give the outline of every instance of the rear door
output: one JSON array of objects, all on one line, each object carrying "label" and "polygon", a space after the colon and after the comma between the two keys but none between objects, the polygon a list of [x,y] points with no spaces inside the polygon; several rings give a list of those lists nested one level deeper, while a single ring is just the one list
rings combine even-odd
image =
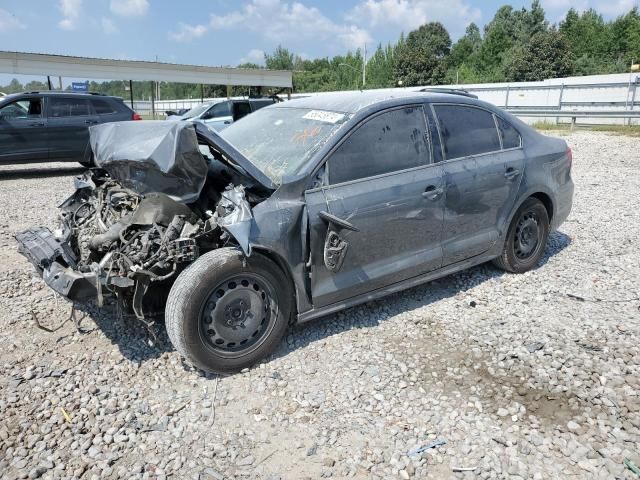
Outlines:
[{"label": "rear door", "polygon": [[481,254],[493,246],[500,234],[504,212],[511,209],[522,169],[522,157],[515,158],[507,164],[495,118],[493,113],[478,106],[461,104],[433,104],[433,108],[443,152],[443,165],[445,180],[445,202],[443,238],[444,266]]},{"label": "rear door", "polygon": [[44,115],[43,98],[39,96],[26,96],[7,103],[0,106],[0,162],[25,162],[46,160],[48,155],[47,119]]},{"label": "rear door", "polygon": [[438,268],[443,260],[440,244],[443,211],[442,178],[442,167],[430,163],[429,143],[423,107],[418,104],[385,111],[372,117],[355,129],[327,158],[324,186],[308,190],[305,195],[310,229],[310,248],[311,288],[314,307],[318,308],[384,287]]},{"label": "rear door", "polygon": [[73,96],[51,95],[48,99],[48,114],[50,158],[64,160],[83,160],[87,151],[89,140],[88,127],[98,123],[98,118],[93,111],[86,96]]}]

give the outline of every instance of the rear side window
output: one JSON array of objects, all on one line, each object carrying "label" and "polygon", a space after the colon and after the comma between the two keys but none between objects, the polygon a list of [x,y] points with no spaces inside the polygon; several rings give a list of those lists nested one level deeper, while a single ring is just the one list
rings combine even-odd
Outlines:
[{"label": "rear side window", "polygon": [[89,106],[87,100],[83,98],[71,98],[49,97],[50,113],[50,117],[58,118],[61,117],[84,116],[89,115]]},{"label": "rear side window", "polygon": [[265,107],[274,103],[274,101],[270,99],[266,100],[255,100],[250,102],[252,110],[253,111],[255,111],[261,108]]},{"label": "rear side window", "polygon": [[330,185],[424,165],[428,163],[429,153],[427,140],[425,119],[422,107],[413,106],[393,110],[381,114],[374,117],[361,126],[346,139],[331,156],[328,162]]},{"label": "rear side window", "polygon": [[521,147],[521,138],[518,132],[512,125],[501,118],[496,116],[497,124],[498,122],[499,131],[504,149],[517,148]]},{"label": "rear side window", "polygon": [[450,159],[485,153],[500,150],[500,142],[493,114],[483,109],[459,105],[434,105],[435,110],[442,140],[446,159]]},{"label": "rear side window", "polygon": [[238,120],[251,113],[251,105],[247,102],[240,102],[238,103],[234,103],[233,108],[233,116],[234,120]]},{"label": "rear side window", "polygon": [[91,99],[91,103],[97,115],[102,115],[107,114],[116,113],[115,107],[109,101],[102,99]]}]

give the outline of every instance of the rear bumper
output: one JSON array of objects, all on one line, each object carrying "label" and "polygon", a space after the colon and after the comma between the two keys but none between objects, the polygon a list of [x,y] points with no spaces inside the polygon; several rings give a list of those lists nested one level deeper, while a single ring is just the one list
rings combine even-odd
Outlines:
[{"label": "rear bumper", "polygon": [[556,193],[555,210],[553,217],[551,226],[552,230],[558,229],[568,217],[571,211],[573,201],[574,189],[574,183],[570,178],[569,181],[560,187]]},{"label": "rear bumper", "polygon": [[18,251],[30,261],[41,275],[47,285],[60,294],[72,300],[84,300],[97,297],[98,276],[93,272],[83,273],[72,269],[76,264],[76,258],[66,239],[57,239],[47,227],[35,227],[18,233],[15,237],[18,243]]}]

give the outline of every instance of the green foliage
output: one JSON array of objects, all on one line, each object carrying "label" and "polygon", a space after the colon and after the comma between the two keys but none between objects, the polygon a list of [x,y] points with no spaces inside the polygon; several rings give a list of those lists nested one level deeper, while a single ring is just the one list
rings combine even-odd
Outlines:
[{"label": "green foliage", "polygon": [[443,83],[446,74],[448,58],[451,47],[451,40],[447,31],[440,22],[430,22],[409,33],[405,43],[398,51],[394,69],[394,78],[397,83],[405,86],[428,85],[435,85]]},{"label": "green foliage", "polygon": [[573,57],[568,44],[563,34],[554,30],[535,33],[525,46],[517,46],[512,53],[504,70],[508,81],[536,81],[551,78],[569,76],[573,71]]}]

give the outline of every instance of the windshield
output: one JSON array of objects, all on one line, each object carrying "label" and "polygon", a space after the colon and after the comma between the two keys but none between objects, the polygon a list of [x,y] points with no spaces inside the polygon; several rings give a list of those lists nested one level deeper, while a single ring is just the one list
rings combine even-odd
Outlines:
[{"label": "windshield", "polygon": [[183,115],[182,116],[183,119],[188,119],[193,118],[198,116],[204,112],[213,105],[210,103],[206,103],[197,106],[193,108],[187,112]]},{"label": "windshield", "polygon": [[341,112],[284,107],[268,107],[251,114],[218,133],[230,143],[276,184],[280,185],[284,176],[297,173],[306,162],[349,117]]}]

